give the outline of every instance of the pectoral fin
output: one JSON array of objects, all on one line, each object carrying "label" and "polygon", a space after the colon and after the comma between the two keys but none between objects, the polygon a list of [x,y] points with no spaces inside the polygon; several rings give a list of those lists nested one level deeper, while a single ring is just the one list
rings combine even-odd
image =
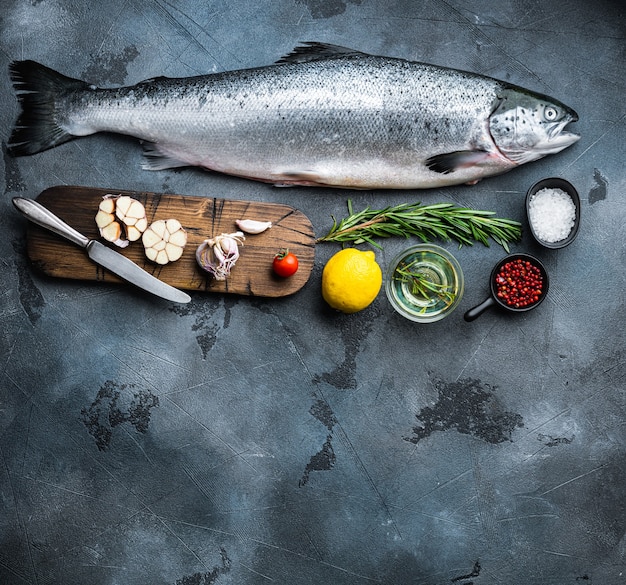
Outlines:
[{"label": "pectoral fin", "polygon": [[432,171],[443,174],[448,174],[452,173],[456,170],[463,168],[470,168],[476,166],[480,166],[489,160],[493,158],[493,155],[483,150],[477,150],[475,151],[459,151],[441,154],[431,157],[425,161],[426,166]]}]

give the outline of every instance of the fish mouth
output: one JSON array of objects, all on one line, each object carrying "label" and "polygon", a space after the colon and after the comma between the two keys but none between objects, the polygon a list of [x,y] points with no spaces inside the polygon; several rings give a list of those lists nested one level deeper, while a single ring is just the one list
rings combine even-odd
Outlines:
[{"label": "fish mouth", "polygon": [[565,127],[569,124],[578,121],[578,115],[574,112],[569,118],[555,124],[547,130],[547,139],[542,141],[536,145],[536,149],[540,151],[545,155],[557,153],[575,143],[580,139],[580,135],[569,131],[565,131]]},{"label": "fish mouth", "polygon": [[518,164],[530,162],[561,151],[572,145],[580,139],[580,135],[575,133],[563,130],[568,124],[577,121],[577,117],[574,112],[574,115],[558,122],[556,122],[546,129],[544,137],[536,142],[531,149],[522,149],[514,151],[510,151],[506,153],[506,157]]}]

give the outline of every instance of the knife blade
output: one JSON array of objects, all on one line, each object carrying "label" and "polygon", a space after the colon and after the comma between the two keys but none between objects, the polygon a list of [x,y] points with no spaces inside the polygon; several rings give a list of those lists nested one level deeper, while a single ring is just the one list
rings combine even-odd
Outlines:
[{"label": "knife blade", "polygon": [[93,261],[138,287],[157,296],[173,302],[187,303],[192,299],[188,294],[160,280],[149,273],[128,258],[95,240],[91,240],[70,226],[35,200],[16,196],[13,200],[14,206],[30,221],[63,237],[80,247],[86,250],[88,257]]}]

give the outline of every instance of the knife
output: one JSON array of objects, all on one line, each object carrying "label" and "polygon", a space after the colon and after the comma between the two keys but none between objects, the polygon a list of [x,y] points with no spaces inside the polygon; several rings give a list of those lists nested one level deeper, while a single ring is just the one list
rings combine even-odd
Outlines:
[{"label": "knife", "polygon": [[13,204],[29,220],[67,239],[73,243],[85,249],[90,259],[129,282],[153,294],[173,302],[187,303],[192,299],[188,294],[158,279],[121,254],[107,247],[98,241],[89,239],[77,231],[35,200],[21,197],[14,197]]}]

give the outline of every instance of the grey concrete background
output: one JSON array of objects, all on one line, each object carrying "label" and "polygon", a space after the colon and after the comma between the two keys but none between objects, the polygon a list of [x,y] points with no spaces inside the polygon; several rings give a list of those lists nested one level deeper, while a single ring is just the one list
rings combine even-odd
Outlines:
[{"label": "grey concrete background", "polygon": [[[533,1],[282,0],[273,2],[108,0],[104,2],[2,0],[0,19],[0,135],[5,146],[18,110],[7,72],[10,60],[28,58],[100,85],[130,84],[158,75],[180,76],[270,64],[304,40],[316,40],[479,72],[556,96],[579,112],[581,140],[568,150],[480,184],[420,192],[352,192],[299,188],[283,189],[191,169],[150,173],[140,169],[141,149],[133,139],[101,135],[78,140],[36,156],[14,159],[4,154],[0,177],[4,192],[0,202],[0,582],[4,584],[434,584],[608,585],[626,582],[624,486],[625,295],[625,10],[618,0]],[[365,312],[346,317],[330,311],[320,296],[321,269],[338,245],[318,245],[312,278],[301,292],[287,299],[269,300],[197,293],[189,306],[174,306],[126,287],[46,279],[27,265],[24,222],[10,205],[13,195],[34,197],[48,186],[70,184],[288,203],[305,212],[320,236],[331,226],[331,216],[344,217],[349,196],[357,208],[413,201],[460,203],[524,221],[523,199],[530,184],[547,176],[561,176],[575,184],[582,198],[582,226],[578,239],[564,251],[541,250],[526,236],[511,249],[538,254],[553,278],[548,300],[535,311],[516,317],[492,311],[471,324],[463,322],[462,313],[485,298],[490,267],[505,254],[500,247],[446,245],[459,259],[466,276],[466,292],[458,312],[438,324],[414,325],[395,314],[382,294]],[[388,241],[376,255],[382,267],[408,242]]]}]

